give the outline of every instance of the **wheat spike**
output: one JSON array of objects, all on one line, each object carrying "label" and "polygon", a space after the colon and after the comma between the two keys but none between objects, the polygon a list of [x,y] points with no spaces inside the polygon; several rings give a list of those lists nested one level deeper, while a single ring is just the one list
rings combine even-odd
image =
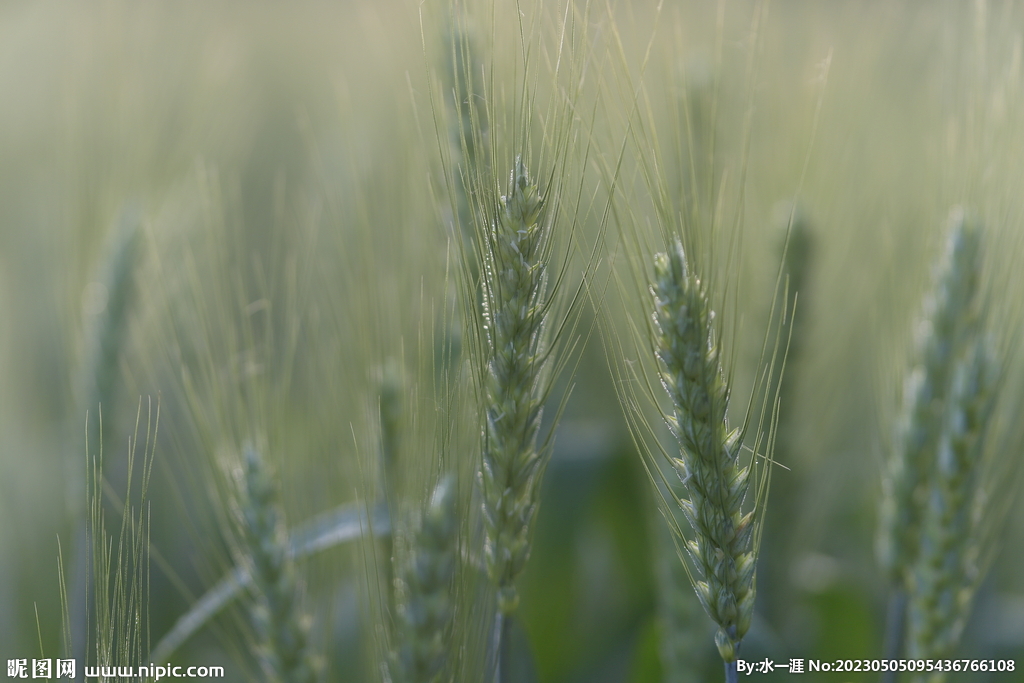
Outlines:
[{"label": "wheat spike", "polygon": [[701,576],[694,584],[700,602],[719,628],[715,640],[724,662],[734,662],[737,647],[751,625],[755,592],[754,511],[744,515],[741,508],[748,486],[749,468],[739,464],[740,432],[729,429],[726,418],[729,394],[721,364],[721,348],[715,340],[710,303],[700,280],[689,272],[681,244],[677,240],[668,252],[655,255],[654,304],[655,341],[662,384],[673,402],[669,425],[680,446],[679,458],[673,461],[688,497],[679,499],[682,511],[696,535],[686,546]]},{"label": "wheat spike", "polygon": [[[916,659],[943,659],[952,655],[964,628],[975,589],[980,580],[978,529],[983,498],[980,474],[985,432],[991,412],[995,364],[990,346],[984,338],[979,338],[954,368],[945,427],[939,439],[927,508],[924,513],[923,534],[917,560],[911,573],[908,619],[908,655]],[[944,679],[944,674],[938,673],[926,679],[938,683]]]},{"label": "wheat spike", "polygon": [[972,328],[972,310],[979,279],[980,236],[977,226],[969,220],[963,210],[955,209],[950,219],[950,227],[943,256],[934,274],[934,287],[925,300],[923,315],[916,329],[914,358],[904,384],[903,403],[898,423],[894,449],[883,484],[879,556],[883,567],[896,586],[904,583],[906,573],[916,557],[921,529],[921,517],[926,504],[928,478],[935,459],[935,452],[945,412],[951,368]]},{"label": "wheat spike", "polygon": [[453,611],[452,593],[457,561],[457,542],[459,526],[456,505],[455,478],[450,475],[443,478],[435,488],[419,529],[411,545],[410,554],[397,579],[396,593],[401,596],[397,607],[398,643],[394,657],[395,683],[433,683],[439,680],[446,661],[446,652]]},{"label": "wheat spike", "polygon": [[253,578],[254,602],[251,613],[253,625],[258,639],[257,652],[262,667],[269,680],[282,683],[307,683],[315,680],[315,665],[308,646],[308,624],[298,605],[298,587],[293,560],[289,553],[287,530],[279,507],[277,484],[258,450],[250,443],[243,448],[243,469],[239,478],[239,504],[234,512],[243,545],[240,560]]},{"label": "wheat spike", "polygon": [[544,201],[521,159],[517,159],[507,195],[503,196],[487,240],[483,289],[483,316],[486,328],[486,371],[484,381],[486,416],[482,464],[480,471],[486,539],[485,554],[488,575],[498,590],[499,611],[510,614],[519,603],[514,581],[526,564],[530,550],[529,534],[538,503],[540,476],[545,460],[536,448],[545,391],[548,295],[545,259],[550,231],[541,219]]}]

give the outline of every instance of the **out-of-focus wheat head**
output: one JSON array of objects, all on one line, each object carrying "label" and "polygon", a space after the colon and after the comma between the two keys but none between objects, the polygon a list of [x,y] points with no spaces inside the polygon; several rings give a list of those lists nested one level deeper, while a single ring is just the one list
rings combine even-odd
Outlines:
[{"label": "out-of-focus wheat head", "polygon": [[[919,659],[946,659],[954,653],[969,616],[974,594],[985,573],[985,550],[983,546],[986,498],[990,485],[985,481],[983,458],[986,432],[989,427],[998,370],[993,350],[988,340],[981,336],[973,341],[954,365],[944,425],[937,444],[935,461],[924,514],[920,549],[910,576],[910,587],[908,656]],[[924,678],[937,683],[946,677],[942,672]]]},{"label": "out-of-focus wheat head", "polygon": [[[1006,395],[1001,375],[1013,362],[1013,344],[997,341],[1009,320],[994,320],[991,313],[997,309],[1004,315],[1014,309],[996,303],[992,272],[995,263],[988,253],[994,235],[978,218],[958,207],[950,217],[945,251],[935,271],[933,287],[925,301],[923,321],[916,330],[914,362],[905,385],[904,409],[898,428],[896,444],[883,510],[888,554],[882,554],[893,579],[904,582],[907,592],[907,653],[917,659],[944,659],[954,654],[970,614],[976,590],[984,578],[995,551],[994,534],[1002,525],[1007,488],[1001,477],[1012,480],[1013,469],[998,452],[1005,447],[1002,436],[994,431],[995,417]],[[917,680],[943,681],[946,673],[918,674]]]},{"label": "out-of-focus wheat head", "polygon": [[232,511],[238,533],[237,560],[252,576],[252,602],[250,614],[257,640],[255,650],[265,675],[271,680],[283,683],[307,683],[316,679],[316,665],[308,644],[309,621],[301,611],[299,587],[293,559],[289,551],[287,529],[278,498],[279,485],[272,469],[266,462],[258,446],[251,442],[243,445],[240,468],[235,471],[236,501]]},{"label": "out-of-focus wheat head", "polygon": [[397,628],[396,649],[393,659],[393,680],[397,683],[432,683],[439,680],[446,665],[452,631],[451,621],[454,614],[454,596],[457,564],[458,535],[461,527],[455,477],[447,474],[436,486],[406,552],[406,557],[396,579],[397,605],[396,614]]},{"label": "out-of-focus wheat head", "polygon": [[907,571],[917,557],[921,527],[938,442],[948,416],[947,399],[953,366],[977,333],[976,295],[980,278],[980,229],[959,210],[952,215],[944,253],[934,272],[932,291],[927,295],[914,337],[914,357],[905,379],[901,412],[897,425],[894,449],[884,478],[879,541],[879,557],[891,581],[897,584],[905,581]]}]

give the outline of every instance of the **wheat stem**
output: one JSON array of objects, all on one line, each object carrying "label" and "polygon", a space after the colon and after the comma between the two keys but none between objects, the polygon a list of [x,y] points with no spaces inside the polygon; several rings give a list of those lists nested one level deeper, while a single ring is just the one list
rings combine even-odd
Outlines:
[{"label": "wheat stem", "polygon": [[[399,478],[401,467],[399,446],[403,416],[403,404],[402,397],[403,383],[398,364],[392,359],[383,366],[378,385],[378,410],[380,437],[379,449],[381,490],[378,494],[388,507],[390,517],[396,517],[397,494],[401,489]],[[395,608],[395,594],[394,545],[392,535],[380,537],[380,548],[384,572],[387,607],[391,613]]]},{"label": "wheat stem", "polygon": [[735,659],[724,663],[725,677],[725,683],[738,683],[738,665]]},{"label": "wheat stem", "polygon": [[[885,660],[894,660],[899,659],[904,647],[907,600],[907,594],[904,588],[900,587],[892,591],[887,608],[886,622],[883,649]],[[888,670],[883,672],[880,680],[884,683],[895,683],[898,671]]]}]

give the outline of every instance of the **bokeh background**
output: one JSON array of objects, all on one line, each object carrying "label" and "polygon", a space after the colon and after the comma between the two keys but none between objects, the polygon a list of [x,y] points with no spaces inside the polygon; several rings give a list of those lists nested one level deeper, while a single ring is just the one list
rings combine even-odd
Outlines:
[{"label": "bokeh background", "polygon": [[[144,639],[153,645],[234,563],[223,474],[223,443],[257,428],[267,436],[289,524],[375,495],[374,406],[385,369],[396,363],[413,386],[446,360],[438,339],[457,327],[449,194],[442,173],[449,141],[444,97],[447,3],[379,2],[215,3],[2,3],[0,18],[0,659],[64,656],[75,605],[65,594],[96,579],[84,575],[87,431],[98,328],[113,304],[110,283],[125,223],[138,226],[127,269],[132,291],[103,406],[103,502],[108,532],[117,538],[127,484],[130,436],[139,432],[136,460],[141,462],[150,405],[160,410],[149,490],[140,506],[138,466],[131,501],[148,530]],[[615,159],[634,109],[631,90],[643,77],[660,131],[679,131],[678,114],[718,82],[715,163],[742,181],[743,243],[735,263],[741,336],[734,342],[738,398],[750,389],[769,312],[792,200],[802,226],[791,277],[799,292],[792,350],[783,389],[779,439],[758,583],[757,619],[743,647],[746,660],[880,658],[887,592],[873,552],[881,478],[913,325],[951,206],[966,202],[989,229],[990,280],[999,283],[998,332],[1019,336],[1024,293],[1012,273],[1021,256],[1024,172],[1024,17],[1013,2],[805,2],[710,6],[679,2],[624,2],[586,14],[588,71],[580,126],[597,159]],[[606,307],[584,310],[582,330],[590,330],[546,476],[515,637],[524,681],[662,682],[659,568],[665,540],[653,493],[622,417],[605,342],[624,319],[609,294]],[[368,544],[349,543],[298,563],[314,648],[324,662],[323,680],[380,680],[378,614]],[[1024,525],[1014,504],[994,540],[998,549],[959,650],[964,658],[1017,659],[1015,674],[960,674],[951,680],[1024,681]],[[173,654],[173,663],[225,666],[228,680],[258,679],[243,609],[234,605]],[[512,5],[471,4],[485,54],[494,22],[493,62],[516,59],[517,27],[503,21]],[[594,209],[578,228],[587,243],[606,230],[599,276],[614,291],[617,231]],[[693,625],[693,681],[721,677],[707,619],[697,611]],[[409,389],[408,409],[419,416],[406,441],[430,451],[426,391]],[[1011,416],[1000,421],[1000,458],[1016,462],[1024,449]],[[577,170],[588,196],[605,202],[608,179],[597,164]],[[1004,413],[1015,415],[1024,376],[1008,362]],[[424,495],[430,465],[409,464],[406,489]],[[531,20],[557,22],[565,7],[523,7]],[[832,674],[807,680],[865,681],[875,674]]]}]

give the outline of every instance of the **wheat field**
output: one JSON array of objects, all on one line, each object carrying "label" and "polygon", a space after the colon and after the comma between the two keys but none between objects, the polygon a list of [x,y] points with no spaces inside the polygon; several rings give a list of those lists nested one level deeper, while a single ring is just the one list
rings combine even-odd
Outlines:
[{"label": "wheat field", "polygon": [[[1024,421],[1024,63],[1024,11],[1012,1],[948,2],[413,0],[271,3],[134,3],[112,0],[96,3],[3,3],[0,13],[0,652],[12,680],[74,659],[76,680],[157,680],[148,667],[202,667],[209,680],[423,683],[689,683],[743,679],[751,662],[781,665],[749,676],[763,681],[1024,681]],[[957,670],[881,671],[898,660],[956,662]]]}]

